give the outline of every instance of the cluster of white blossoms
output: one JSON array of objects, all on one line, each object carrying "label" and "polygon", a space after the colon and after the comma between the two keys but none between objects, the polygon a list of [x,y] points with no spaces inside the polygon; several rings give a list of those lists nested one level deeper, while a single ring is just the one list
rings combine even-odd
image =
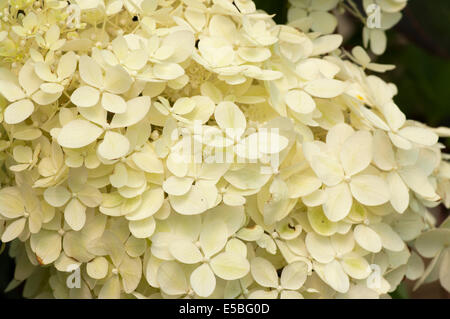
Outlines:
[{"label": "cluster of white blossoms", "polygon": [[362,9],[356,4],[354,0],[289,0],[291,6],[288,12],[288,17],[289,25],[296,27],[304,31],[310,30],[324,34],[330,34],[334,32],[338,25],[338,20],[335,14],[333,14],[329,11],[334,11],[339,14],[347,12],[360,20],[363,24],[363,37],[364,47],[369,47],[373,53],[379,55],[385,52],[387,44],[386,30],[390,29],[398,23],[402,16],[401,12],[406,6],[408,0],[362,0]]},{"label": "cluster of white blossoms", "polygon": [[[0,238],[17,264],[9,291],[25,281],[24,296],[31,298],[371,298],[388,296],[405,277],[425,284],[439,278],[443,286],[450,291],[450,219],[437,228],[430,210],[442,203],[450,207],[450,165],[438,137],[450,135],[447,128],[434,129],[407,119],[393,100],[397,87],[365,72],[383,72],[393,67],[373,63],[362,47],[356,47],[351,53],[340,50],[342,36],[333,33],[335,20],[326,12],[334,7],[337,1],[293,1],[312,22],[312,30],[276,24],[267,13],[257,10],[252,0],[0,0],[0,162]],[[379,1],[388,15],[401,9],[407,0]],[[380,36],[378,31],[369,30],[372,47]],[[433,258],[427,268],[422,258]]]}]

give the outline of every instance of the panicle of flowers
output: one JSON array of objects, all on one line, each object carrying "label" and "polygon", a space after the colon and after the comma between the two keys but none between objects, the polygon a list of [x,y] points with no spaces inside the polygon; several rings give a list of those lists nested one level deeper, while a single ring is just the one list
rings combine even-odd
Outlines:
[{"label": "panicle of flowers", "polygon": [[[270,15],[257,9],[251,0],[40,0],[12,0],[0,2],[1,23],[0,36],[0,241],[10,243],[9,253],[16,261],[16,271],[7,291],[25,282],[24,297],[90,298],[379,298],[393,291],[405,277],[421,284],[439,278],[443,287],[450,291],[450,219],[437,227],[430,210],[440,204],[450,207],[450,164],[438,137],[449,137],[448,128],[435,129],[406,118],[394,101],[398,88],[372,73],[389,71],[393,66],[374,63],[361,46],[349,52],[340,49],[343,36],[333,33],[337,22],[330,9],[351,6],[352,1],[291,1],[290,25],[277,25]],[[374,2],[382,7],[382,22],[391,27],[407,0],[364,1],[365,7]],[[384,32],[365,26],[364,36],[374,53],[384,52]],[[432,258],[426,269],[423,258]]]}]

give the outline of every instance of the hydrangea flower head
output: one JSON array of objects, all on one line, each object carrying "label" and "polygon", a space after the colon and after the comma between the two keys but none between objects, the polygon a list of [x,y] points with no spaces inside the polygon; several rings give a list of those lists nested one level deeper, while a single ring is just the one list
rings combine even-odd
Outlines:
[{"label": "hydrangea flower head", "polygon": [[[338,23],[333,10],[348,9],[343,1],[291,0],[288,25],[277,25],[270,14],[257,10],[252,0],[130,0],[12,1],[0,2],[0,184],[0,240],[9,245],[9,255],[15,259],[16,270],[8,291],[25,281],[24,297],[87,298],[379,298],[393,291],[405,277],[420,284],[438,278],[445,289],[450,290],[450,224],[447,220],[437,228],[429,209],[440,204],[450,207],[450,164],[438,137],[448,136],[448,128],[435,129],[408,119],[393,101],[398,89],[373,73],[391,70],[394,66],[375,63],[361,46],[348,52],[341,48],[343,37],[334,32]],[[385,50],[385,30],[397,23],[407,0],[364,1],[364,8],[379,5],[382,27],[364,26],[364,45],[379,55]],[[79,287],[71,285],[74,272],[78,277]],[[423,258],[433,258],[425,269]]]}]

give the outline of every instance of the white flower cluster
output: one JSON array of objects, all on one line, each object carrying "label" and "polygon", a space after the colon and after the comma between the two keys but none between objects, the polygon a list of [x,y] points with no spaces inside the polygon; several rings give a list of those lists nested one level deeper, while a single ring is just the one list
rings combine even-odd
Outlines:
[{"label": "white flower cluster", "polygon": [[[450,221],[437,228],[429,210],[441,203],[450,206],[450,168],[437,135],[449,136],[447,128],[434,129],[407,119],[393,101],[397,87],[364,70],[385,71],[393,67],[374,63],[360,46],[350,54],[339,50],[343,38],[337,34],[320,35],[329,5],[309,11],[316,32],[304,32],[290,26],[274,24],[271,16],[256,9],[251,0],[12,0],[0,2],[0,107],[1,113],[0,240],[10,244],[9,254],[15,258],[16,268],[9,290],[25,281],[25,297],[88,298],[324,298],[383,297],[394,290],[405,276],[420,283],[439,279],[448,291],[450,274]],[[400,7],[405,1],[379,1],[388,8],[395,3]],[[426,270],[421,256],[433,259]],[[68,285],[77,273],[79,286]]]},{"label": "white flower cluster", "polygon": [[407,0],[362,0],[362,9],[356,4],[354,0],[289,0],[291,5],[288,12],[288,17],[289,25],[299,28],[306,32],[310,30],[314,32],[318,32],[322,34],[330,34],[334,32],[338,25],[338,19],[329,11],[334,11],[340,14],[347,12],[360,20],[363,24],[363,41],[365,49],[369,47],[373,53],[379,55],[385,52],[387,44],[386,30],[390,29],[398,23],[402,16],[401,12],[407,4]]}]

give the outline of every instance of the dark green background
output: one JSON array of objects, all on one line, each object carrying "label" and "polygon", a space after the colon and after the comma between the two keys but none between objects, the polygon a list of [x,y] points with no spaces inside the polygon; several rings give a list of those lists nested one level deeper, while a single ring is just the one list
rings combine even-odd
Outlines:
[{"label": "dark green background", "polygon": [[[386,80],[397,84],[399,93],[395,100],[399,106],[406,114],[408,118],[421,121],[432,126],[450,126],[450,26],[450,0],[410,0],[400,24],[388,32],[389,40],[388,50],[384,55],[378,58],[377,62],[397,65],[397,69],[381,76]],[[276,14],[275,20],[279,23],[286,23],[287,0],[254,0],[258,7],[270,13]],[[13,262],[7,257],[7,250],[0,255],[0,291],[3,291],[13,275]],[[350,48],[361,43],[361,27],[355,19],[355,32],[345,44]],[[392,296],[396,298],[403,298],[408,297],[408,290],[402,285]],[[20,287],[5,295],[0,293],[0,297],[13,298],[20,298]]]}]

